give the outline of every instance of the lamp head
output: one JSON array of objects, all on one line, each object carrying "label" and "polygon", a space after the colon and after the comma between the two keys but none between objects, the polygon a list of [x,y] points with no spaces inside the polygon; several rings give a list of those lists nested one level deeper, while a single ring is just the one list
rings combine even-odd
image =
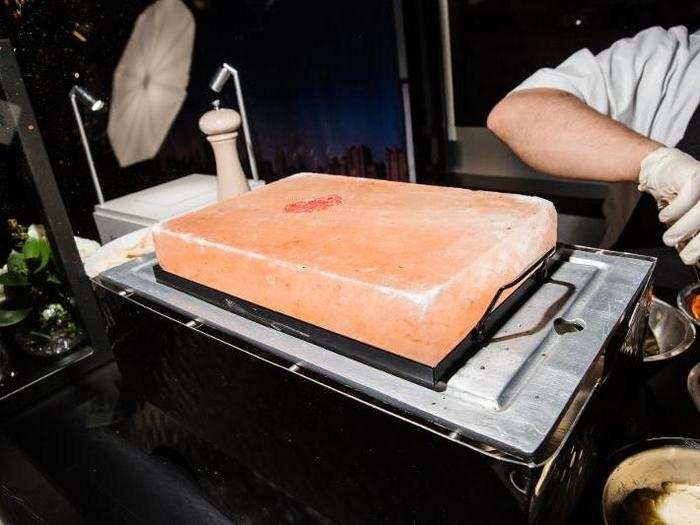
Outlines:
[{"label": "lamp head", "polygon": [[104,108],[104,103],[102,100],[98,99],[92,95],[83,88],[79,86],[74,85],[71,90],[71,95],[75,95],[77,99],[81,101],[85,105],[92,111],[95,112],[99,111]]},{"label": "lamp head", "polygon": [[211,81],[209,85],[212,90],[218,93],[221,91],[231,75],[230,70],[223,64],[217,71]]}]

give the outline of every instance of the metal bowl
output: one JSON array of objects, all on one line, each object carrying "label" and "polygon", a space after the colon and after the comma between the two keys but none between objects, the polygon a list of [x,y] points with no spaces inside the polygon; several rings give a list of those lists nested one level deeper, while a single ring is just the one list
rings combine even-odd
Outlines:
[{"label": "metal bowl", "polygon": [[678,307],[695,325],[700,326],[700,320],[698,319],[692,314],[691,303],[692,298],[695,294],[700,293],[700,282],[688,286],[680,291],[677,296],[677,303]]},{"label": "metal bowl", "polygon": [[644,354],[644,362],[653,362],[662,361],[678,355],[686,351],[694,342],[696,335],[696,330],[694,324],[680,310],[653,296],[651,304],[648,322],[648,336],[653,336],[659,349],[658,354]]},{"label": "metal bowl", "polygon": [[618,522],[619,506],[631,492],[637,489],[644,489],[661,490],[661,484],[668,481],[677,483],[700,484],[700,445],[697,441],[680,438],[664,438],[657,440],[650,440],[641,447],[653,447],[635,453],[620,462],[608,477],[603,490],[602,501],[603,518],[606,525],[613,525]]},{"label": "metal bowl", "polygon": [[687,380],[687,389],[693,403],[697,410],[700,411],[700,362],[691,369],[688,375]]}]

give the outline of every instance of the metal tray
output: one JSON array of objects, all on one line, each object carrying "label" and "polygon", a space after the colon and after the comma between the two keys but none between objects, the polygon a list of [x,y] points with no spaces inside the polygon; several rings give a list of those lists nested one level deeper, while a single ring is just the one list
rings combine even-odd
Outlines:
[{"label": "metal tray", "polygon": [[[153,255],[104,271],[94,281],[140,307],[150,309],[202,334],[202,345],[210,336],[227,343],[232,351],[245,352],[274,366],[280,366],[323,387],[332,389],[462,444],[493,454],[504,454],[529,461],[542,461],[563,443],[601,380],[605,356],[626,348],[610,348],[615,335],[627,333],[627,321],[640,315],[640,298],[648,288],[655,262],[653,258],[580,247],[558,246],[548,275],[544,282],[521,300],[481,346],[445,380],[446,386],[442,392],[433,390],[307,341],[231,312],[156,281],[153,268],[158,264]],[[584,328],[579,331],[559,333],[555,328],[558,320],[579,320]]]},{"label": "metal tray", "polygon": [[[516,305],[543,279],[554,252],[553,248],[520,273],[516,278],[498,289],[482,317],[471,332],[461,341],[436,366],[430,366],[328,330],[244,300],[168,272],[156,265],[153,270],[156,281],[184,292],[219,307],[285,333],[308,341],[432,389],[442,391],[446,386],[444,379],[468,354],[474,351],[505,316]],[[498,303],[504,293],[511,288],[517,288],[502,301]]]}]

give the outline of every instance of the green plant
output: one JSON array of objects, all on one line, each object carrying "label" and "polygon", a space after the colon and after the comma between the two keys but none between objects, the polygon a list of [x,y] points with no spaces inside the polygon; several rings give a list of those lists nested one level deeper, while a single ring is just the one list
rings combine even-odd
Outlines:
[{"label": "green plant", "polygon": [[30,235],[27,228],[21,225],[16,220],[10,219],[7,224],[14,245],[7,259],[4,273],[0,274],[0,284],[4,288],[5,299],[0,305],[0,327],[12,326],[26,320],[31,321],[30,336],[38,342],[45,341],[55,335],[72,335],[78,330],[68,309],[70,299],[66,294],[57,273],[57,268],[50,244],[46,238],[38,234]]}]

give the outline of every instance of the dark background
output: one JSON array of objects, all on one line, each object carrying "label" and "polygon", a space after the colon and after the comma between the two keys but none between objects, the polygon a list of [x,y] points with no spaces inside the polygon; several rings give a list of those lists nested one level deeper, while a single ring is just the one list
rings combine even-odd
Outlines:
[{"label": "dark background", "polygon": [[[217,67],[225,60],[240,68],[260,174],[268,181],[296,172],[305,170],[386,177],[387,148],[397,148],[401,155],[405,147],[398,74],[395,27],[391,0],[324,1],[320,0],[184,0],[197,22],[188,97],[155,159],[120,170],[106,134],[108,111],[84,116],[106,199],[113,198],[194,172],[215,173],[212,154],[196,123],[215,95],[206,86]],[[555,66],[582,46],[598,52],[617,40],[654,25],[669,27],[683,23],[692,30],[700,26],[700,0],[519,0],[450,0],[456,120],[459,126],[482,126],[492,105],[540,66]],[[71,86],[78,82],[109,103],[112,75],[138,14],[151,4],[150,0],[1,0],[0,11],[4,16],[1,33],[12,39],[74,230],[80,235],[97,238],[91,214],[96,200],[67,96]],[[411,71],[415,140],[426,134],[436,144],[433,124],[421,124],[418,114],[424,111],[428,122],[443,115],[438,87],[435,97],[420,96],[426,81],[440,82],[439,53],[421,57],[417,40],[428,38],[427,48],[439,47],[439,33],[407,30],[408,64],[421,63],[422,73]],[[434,0],[404,0],[404,11],[418,22],[436,18],[437,4]],[[220,96],[224,106],[236,107],[232,83]],[[421,150],[417,150],[419,180],[425,180],[421,171]],[[439,173],[431,182],[444,184],[448,179]],[[239,148],[243,165],[247,168],[244,148]],[[76,30],[86,41],[75,38]]]},{"label": "dark background", "polygon": [[634,36],[639,31],[654,26],[668,28],[678,25],[685,25],[692,31],[700,28],[700,1],[691,0],[451,0],[450,4],[455,112],[457,126],[483,126],[490,110],[502,97],[539,68],[557,66],[577,50],[587,47],[594,53],[602,51],[621,38]]},{"label": "dark background", "polygon": [[[196,27],[188,96],[156,158],[120,170],[107,137],[108,111],[83,115],[106,200],[192,173],[215,173],[213,155],[196,123],[214,98],[220,98],[223,106],[236,107],[233,83],[228,84],[220,96],[210,91],[207,83],[224,60],[240,70],[259,171],[269,181],[301,170],[384,177],[387,148],[404,150],[404,138],[392,0],[340,2],[276,0],[184,0],[195,18]],[[97,239],[91,213],[96,200],[68,98],[71,85],[80,84],[109,104],[112,76],[138,14],[152,3],[144,0],[5,0],[4,35],[11,38],[75,233]],[[353,169],[352,157],[364,161],[359,169]],[[244,148],[239,147],[244,168],[248,169]]]}]

